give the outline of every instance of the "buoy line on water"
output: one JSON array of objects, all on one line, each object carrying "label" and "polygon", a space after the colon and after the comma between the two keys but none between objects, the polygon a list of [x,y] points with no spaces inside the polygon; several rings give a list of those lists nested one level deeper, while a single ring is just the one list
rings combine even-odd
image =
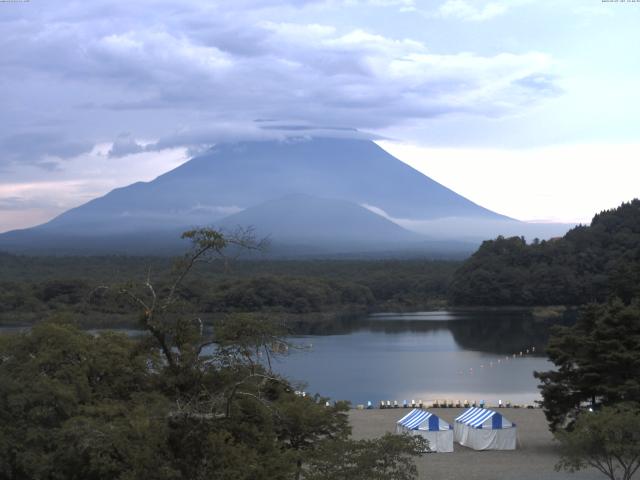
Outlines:
[{"label": "buoy line on water", "polygon": [[498,358],[495,360],[490,360],[488,364],[484,363],[480,364],[478,368],[471,367],[467,370],[459,370],[457,375],[473,375],[475,371],[483,370],[486,368],[496,368],[503,365],[507,365],[508,363],[521,358],[529,356],[535,353],[536,349],[533,345],[532,347],[525,349],[513,354]]}]

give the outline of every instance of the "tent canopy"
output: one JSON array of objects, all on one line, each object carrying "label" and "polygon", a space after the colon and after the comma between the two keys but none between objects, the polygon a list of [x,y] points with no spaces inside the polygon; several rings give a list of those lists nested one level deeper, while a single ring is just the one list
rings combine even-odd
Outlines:
[{"label": "tent canopy", "polygon": [[424,438],[428,441],[428,446],[427,451],[432,452],[453,452],[453,448],[454,430],[452,426],[427,410],[414,409],[396,422],[396,433],[400,433],[420,436]]},{"label": "tent canopy", "polygon": [[474,407],[467,410],[455,419],[456,422],[472,428],[481,429],[499,429],[515,427],[515,424],[507,420],[498,412],[488,409]]},{"label": "tent canopy", "polygon": [[449,430],[453,428],[448,423],[442,420],[437,416],[428,411],[418,409],[414,409],[398,421],[397,424],[410,430],[426,430],[430,431]]}]

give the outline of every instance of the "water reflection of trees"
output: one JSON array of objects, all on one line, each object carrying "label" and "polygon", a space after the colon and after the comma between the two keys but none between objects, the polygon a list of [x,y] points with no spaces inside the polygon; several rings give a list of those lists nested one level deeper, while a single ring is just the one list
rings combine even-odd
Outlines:
[{"label": "water reflection of trees", "polygon": [[497,313],[481,312],[459,316],[456,320],[442,321],[435,320],[375,318],[364,316],[338,316],[334,318],[315,321],[300,320],[287,322],[291,332],[300,335],[345,335],[361,331],[368,331],[389,334],[418,333],[440,330],[450,331],[456,343],[463,349],[502,354],[512,354],[534,346],[537,353],[542,355],[548,341],[550,330],[553,325],[570,325],[574,320],[572,315],[551,319],[542,319],[534,317],[530,312],[519,312]]},{"label": "water reflection of trees", "polygon": [[506,355],[516,353],[534,347],[537,354],[543,354],[549,338],[551,326],[565,322],[556,320],[543,320],[527,317],[508,319],[504,318],[454,322],[450,323],[449,328],[457,344],[465,349]]}]

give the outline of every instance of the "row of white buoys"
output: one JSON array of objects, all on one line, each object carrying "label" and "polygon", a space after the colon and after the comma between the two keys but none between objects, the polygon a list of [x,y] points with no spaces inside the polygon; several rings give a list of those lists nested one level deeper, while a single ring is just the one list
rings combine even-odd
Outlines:
[{"label": "row of white buoys", "polygon": [[507,356],[498,358],[496,360],[492,360],[487,364],[480,364],[479,368],[473,369],[475,368],[471,367],[467,370],[461,370],[457,373],[460,375],[473,375],[476,371],[480,370],[484,370],[486,368],[492,368],[507,364],[512,361],[525,356],[532,354],[534,354],[536,350],[534,346],[529,348]]}]

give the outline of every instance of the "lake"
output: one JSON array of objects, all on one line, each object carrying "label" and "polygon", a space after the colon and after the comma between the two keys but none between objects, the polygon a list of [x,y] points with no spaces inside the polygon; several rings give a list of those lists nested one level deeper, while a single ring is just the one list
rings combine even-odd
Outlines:
[{"label": "lake", "polygon": [[[484,401],[494,405],[499,400],[515,403],[532,403],[540,398],[533,372],[553,368],[543,355],[550,326],[558,321],[536,319],[527,311],[474,311],[470,310],[375,314],[357,317],[341,317],[327,322],[294,322],[293,329],[302,333],[291,338],[291,343],[300,348],[292,348],[272,364],[274,369],[296,383],[300,383],[299,389],[311,393],[318,393],[336,400],[349,400],[355,405],[371,401],[377,406],[380,400],[421,400],[425,402],[436,400]],[[0,332],[10,332],[20,327],[0,327]],[[142,335],[140,330],[124,330],[129,335]]]},{"label": "lake", "polygon": [[308,385],[302,389],[311,393],[318,392],[333,399],[349,400],[354,404],[365,404],[370,400],[377,406],[380,400],[449,400],[483,400],[493,405],[499,400],[517,403],[532,403],[540,398],[533,372],[552,369],[552,365],[543,355],[551,322],[535,319],[528,312],[440,311],[403,314],[376,314],[365,318],[346,320],[337,325],[330,325],[327,332],[296,336],[291,340],[302,349],[291,349],[289,355],[279,360],[273,368],[293,380],[304,380]]}]

